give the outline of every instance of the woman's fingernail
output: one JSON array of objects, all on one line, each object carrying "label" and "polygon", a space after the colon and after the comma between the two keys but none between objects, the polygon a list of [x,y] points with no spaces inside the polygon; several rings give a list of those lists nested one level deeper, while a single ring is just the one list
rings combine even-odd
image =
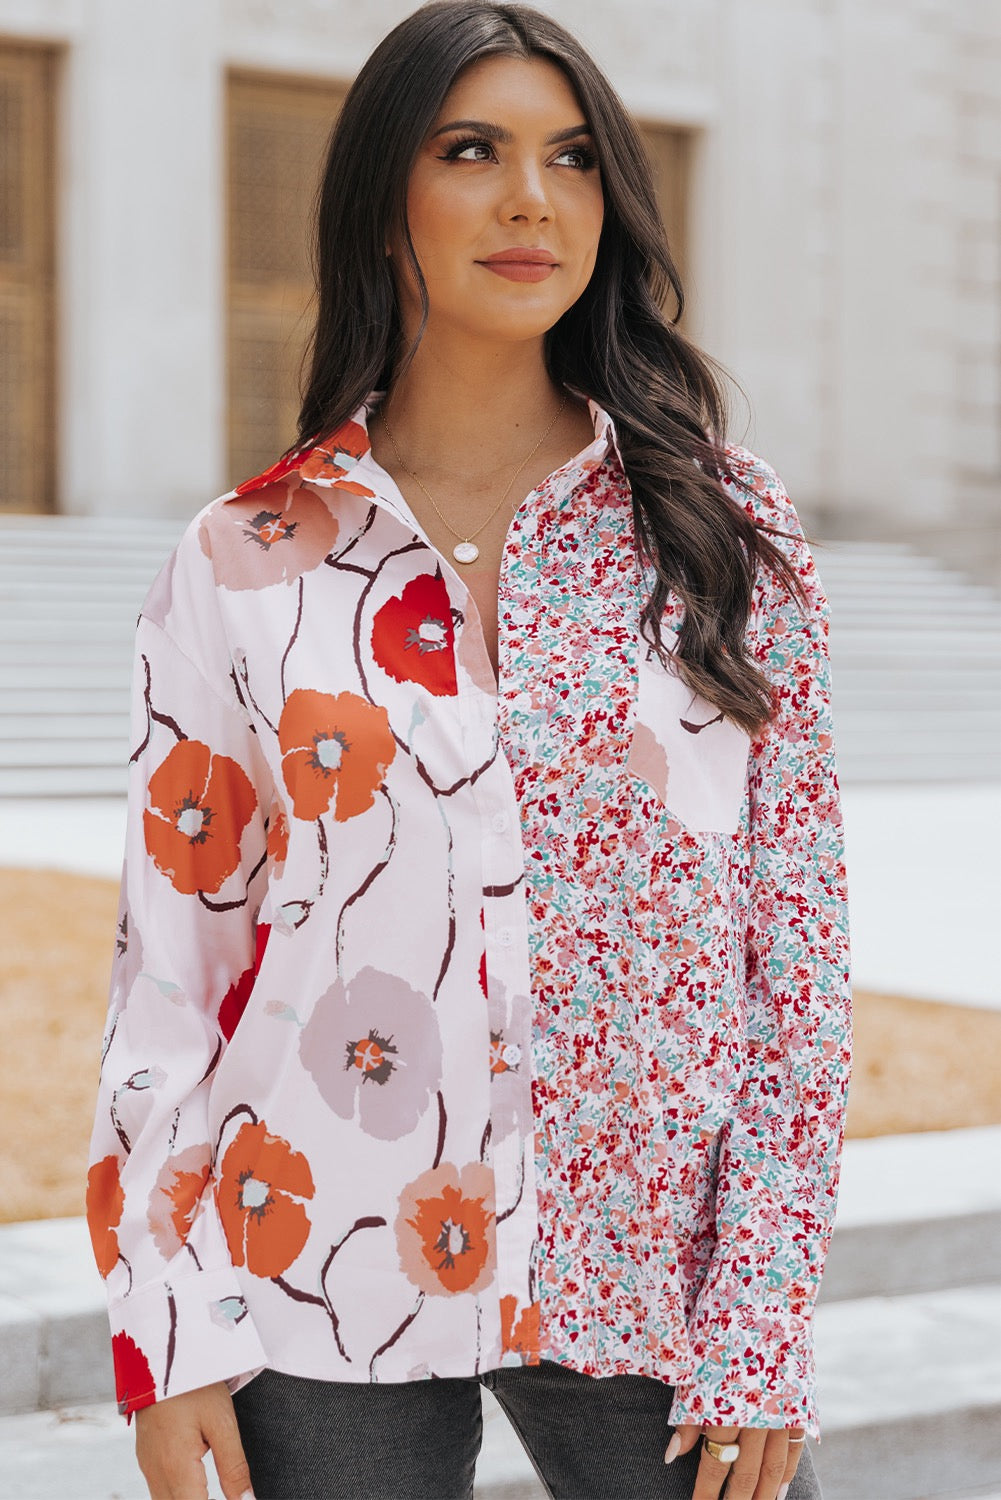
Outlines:
[{"label": "woman's fingernail", "polygon": [[679,1434],[675,1433],[672,1437],[666,1451],[664,1460],[665,1464],[670,1464],[675,1460],[679,1453],[681,1445],[681,1440]]},{"label": "woman's fingernail", "polygon": [[778,1493],[777,1500],[785,1500],[788,1495],[790,1487],[790,1483],[785,1483],[780,1489]]},{"label": "woman's fingernail", "polygon": [[255,1500],[253,1492],[248,1490],[248,1491],[243,1492],[239,1498],[239,1500]]}]

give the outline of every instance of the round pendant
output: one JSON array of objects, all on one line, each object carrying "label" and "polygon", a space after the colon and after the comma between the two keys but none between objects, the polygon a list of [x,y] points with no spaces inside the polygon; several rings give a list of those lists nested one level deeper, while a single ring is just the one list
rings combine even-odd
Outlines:
[{"label": "round pendant", "polygon": [[459,563],[469,564],[475,561],[479,555],[479,548],[472,541],[462,541],[453,547],[453,556]]}]

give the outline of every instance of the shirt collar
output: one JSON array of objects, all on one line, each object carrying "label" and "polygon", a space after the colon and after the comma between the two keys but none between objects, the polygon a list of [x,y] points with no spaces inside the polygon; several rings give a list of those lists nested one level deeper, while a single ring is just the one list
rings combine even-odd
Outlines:
[{"label": "shirt collar", "polygon": [[617,433],[613,419],[597,402],[588,397],[588,406],[594,425],[596,444],[600,443],[602,447],[602,458],[608,451],[610,447],[614,453],[624,474],[625,470],[619,446]]}]

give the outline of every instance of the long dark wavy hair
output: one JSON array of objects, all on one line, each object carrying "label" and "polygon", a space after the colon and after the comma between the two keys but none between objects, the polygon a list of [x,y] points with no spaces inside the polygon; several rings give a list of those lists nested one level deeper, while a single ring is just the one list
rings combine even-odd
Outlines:
[{"label": "long dark wavy hair", "polygon": [[[724,478],[742,488],[726,457],[727,373],[678,329],[685,298],[658,208],[649,163],[635,125],[611,85],[581,45],[554,20],[526,6],[477,0],[434,0],[403,20],[375,49],[351,86],[331,138],[315,214],[314,258],[318,303],[299,424],[298,447],[334,432],[375,389],[386,389],[411,359],[427,323],[429,302],[407,223],[406,198],[411,167],[453,84],[466,67],[485,56],[541,57],[560,67],[574,88],[590,128],[600,167],[605,209],[595,269],[584,293],[545,335],[545,358],[553,382],[595,399],[613,418],[632,495],[637,542],[657,573],[642,619],[642,630],[663,660],[661,617],[672,589],[684,607],[675,660],[684,682],[752,735],[762,729],[774,712],[769,682],[747,651],[745,632],[758,568],[767,566],[803,599],[797,574],[763,529],[721,485]],[[421,297],[424,315],[413,347],[404,347],[397,293],[385,245],[398,227]],[[678,307],[671,318],[662,309],[670,292]]]}]

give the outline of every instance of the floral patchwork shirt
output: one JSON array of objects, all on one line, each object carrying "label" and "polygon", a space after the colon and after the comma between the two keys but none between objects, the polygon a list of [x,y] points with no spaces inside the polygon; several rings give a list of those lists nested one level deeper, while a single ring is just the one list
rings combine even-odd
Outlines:
[{"label": "floral patchwork shirt", "polygon": [[[753,740],[698,697],[649,648],[638,627],[651,580],[636,551],[630,491],[609,417],[591,402],[595,441],[525,498],[510,526],[500,574],[498,679],[461,571],[436,551],[369,447],[366,424],[378,393],[327,444],[295,454],[197,515],[146,598],[137,633],[127,852],[86,1200],[94,1252],[107,1286],[121,1412],[222,1379],[235,1392],[264,1367],[320,1379],[386,1382],[460,1375],[548,1358],[594,1375],[642,1373],[674,1386],[673,1422],[816,1427],[811,1316],[833,1221],[849,1059],[850,995],[842,832],[830,713],[826,602],[792,505],[772,468],[737,447],[735,499],[772,527],[806,587],[807,609],[763,571],[748,624],[749,647],[775,687],[776,718]],[[682,615],[673,597],[663,619],[670,647]]]}]

